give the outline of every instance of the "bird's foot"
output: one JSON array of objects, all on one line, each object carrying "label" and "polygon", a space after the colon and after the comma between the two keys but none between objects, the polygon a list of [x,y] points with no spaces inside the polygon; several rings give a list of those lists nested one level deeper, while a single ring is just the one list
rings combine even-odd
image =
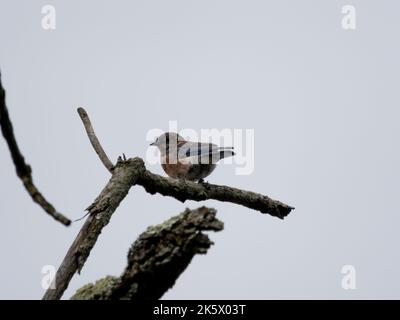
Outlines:
[{"label": "bird's foot", "polygon": [[205,187],[206,189],[210,189],[210,184],[207,182],[202,178],[199,180],[198,179],[198,183]]},{"label": "bird's foot", "polygon": [[123,153],[121,157],[120,155],[117,160],[119,162],[125,161],[123,162],[127,161],[126,155]]}]

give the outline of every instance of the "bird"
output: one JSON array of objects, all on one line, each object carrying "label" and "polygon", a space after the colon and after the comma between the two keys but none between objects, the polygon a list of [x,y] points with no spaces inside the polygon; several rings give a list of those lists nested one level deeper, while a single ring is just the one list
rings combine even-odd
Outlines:
[{"label": "bird", "polygon": [[234,156],[235,154],[232,147],[219,147],[215,144],[211,143],[194,142],[185,140],[182,136],[174,132],[167,132],[160,135],[150,146],[154,146],[159,149],[161,156],[161,165],[166,174],[171,178],[175,179],[192,181],[201,183],[205,183],[204,179],[212,173],[216,167],[216,163],[223,158]]}]

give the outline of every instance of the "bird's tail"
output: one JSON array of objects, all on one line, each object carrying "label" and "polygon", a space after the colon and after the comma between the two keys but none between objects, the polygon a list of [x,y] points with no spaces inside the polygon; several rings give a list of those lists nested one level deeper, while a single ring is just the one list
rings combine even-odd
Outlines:
[{"label": "bird's tail", "polygon": [[219,156],[220,160],[221,160],[225,158],[230,157],[235,155],[235,152],[233,151],[233,147],[221,147],[219,151]]}]

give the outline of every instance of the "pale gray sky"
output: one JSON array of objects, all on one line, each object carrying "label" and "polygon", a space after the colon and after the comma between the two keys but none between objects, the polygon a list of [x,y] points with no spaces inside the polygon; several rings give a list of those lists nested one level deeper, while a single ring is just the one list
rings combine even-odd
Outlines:
[{"label": "pale gray sky", "polygon": [[[2,0],[0,4],[0,66],[8,104],[19,144],[33,170],[35,182],[56,208],[72,218],[79,218],[107,182],[109,176],[90,146],[76,111],[77,106],[86,106],[105,149],[114,160],[123,152],[128,156],[146,156],[146,133],[153,128],[167,129],[169,120],[177,120],[180,128],[232,128],[255,129],[255,172],[251,175],[235,176],[235,165],[221,165],[208,181],[266,193],[297,208],[284,222],[237,205],[214,201],[181,203],[174,199],[146,194],[140,186],[132,190],[102,234],[81,274],[75,276],[63,298],[68,298],[81,286],[109,274],[118,275],[123,271],[129,246],[148,225],[159,223],[187,207],[194,208],[204,204],[217,209],[219,218],[225,222],[225,231],[209,235],[216,243],[205,256],[197,256],[165,298],[254,299],[285,298],[400,298],[399,222],[400,138],[399,56],[400,4],[396,1],[334,1],[174,0],[110,1]],[[0,269],[0,298],[42,298],[41,267],[49,264],[58,266],[82,223],[66,228],[55,222],[33,203],[17,178],[6,144],[0,138],[0,215],[0,249],[3,257]],[[357,30],[346,31],[341,28],[342,5],[353,4],[357,11]],[[41,7],[47,3],[56,7],[56,30],[46,31],[41,28]],[[356,270],[356,290],[341,289],[342,265],[352,264]],[[163,174],[159,165],[148,165],[152,171]]]}]

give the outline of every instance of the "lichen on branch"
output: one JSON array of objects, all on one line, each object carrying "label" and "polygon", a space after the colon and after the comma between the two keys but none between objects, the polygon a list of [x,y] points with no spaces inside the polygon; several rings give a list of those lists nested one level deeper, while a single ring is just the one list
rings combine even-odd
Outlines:
[{"label": "lichen on branch", "polygon": [[108,276],[91,284],[86,285],[78,290],[71,299],[98,300],[120,299],[141,300],[152,300],[161,298],[166,291],[174,285],[179,276],[186,268],[196,254],[205,254],[213,243],[203,231],[222,231],[223,223],[216,218],[216,210],[205,207],[201,207],[194,210],[187,209],[179,215],[173,217],[161,224],[149,227],[145,232],[141,234],[131,247],[128,253],[128,263],[120,278]]}]

